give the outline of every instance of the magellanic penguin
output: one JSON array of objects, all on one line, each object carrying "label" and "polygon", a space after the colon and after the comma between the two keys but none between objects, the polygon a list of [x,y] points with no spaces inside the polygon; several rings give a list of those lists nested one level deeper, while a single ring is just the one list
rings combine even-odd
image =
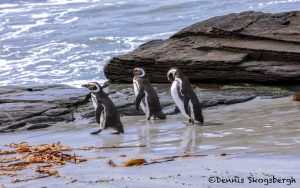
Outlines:
[{"label": "magellanic penguin", "polygon": [[204,118],[203,118],[201,105],[197,97],[197,96],[191,87],[189,81],[179,68],[172,68],[168,71],[167,76],[169,81],[172,82],[171,91],[172,97],[182,114],[187,118],[188,118],[190,123],[194,124],[194,120],[202,124],[204,123]]},{"label": "magellanic penguin", "polygon": [[135,104],[138,111],[140,111],[139,110],[140,105],[148,120],[153,116],[155,118],[164,119],[166,118],[165,114],[163,114],[161,106],[159,100],[158,96],[154,89],[151,85],[149,79],[147,78],[145,70],[141,68],[134,68],[133,72],[135,76],[134,75],[133,82],[134,90],[136,98]]},{"label": "magellanic penguin", "polygon": [[91,96],[94,108],[95,108],[95,112],[96,122],[100,124],[100,129],[97,131],[90,133],[92,134],[96,134],[100,133],[103,129],[109,128],[113,128],[118,132],[112,133],[115,134],[124,133],[123,126],[123,125],[120,119],[120,116],[114,104],[111,100],[106,94],[103,90],[103,88],[96,82],[92,82],[82,85],[82,87],[84,87],[88,88],[91,92]]}]

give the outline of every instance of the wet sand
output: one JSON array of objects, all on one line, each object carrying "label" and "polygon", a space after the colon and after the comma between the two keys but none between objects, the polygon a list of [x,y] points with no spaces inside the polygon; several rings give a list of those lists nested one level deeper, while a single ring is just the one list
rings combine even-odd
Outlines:
[{"label": "wet sand", "polygon": [[[109,157],[104,159],[94,160],[75,165],[71,164],[59,169],[60,174],[78,179],[78,181],[70,184],[66,184],[67,180],[55,177],[11,184],[9,178],[0,176],[0,183],[8,187],[34,187],[38,185],[50,187],[80,187],[84,186],[95,187],[103,186],[108,187],[210,187],[266,187],[262,184],[237,183],[229,184],[208,183],[209,176],[230,177],[237,176],[246,178],[252,174],[258,178],[267,178],[269,174],[278,177],[287,178],[292,176],[297,180],[297,184],[293,184],[288,187],[300,187],[300,164],[299,160],[300,154],[300,103],[293,101],[289,97],[276,99],[257,99],[244,103],[227,106],[221,106],[205,109],[204,114],[206,121],[205,126],[188,125],[186,119],[180,115],[168,116],[168,120],[146,121],[144,116],[122,117],[126,133],[122,135],[111,135],[109,130],[103,132],[97,136],[88,134],[96,128],[96,124],[83,120],[51,127],[41,130],[9,133],[1,135],[1,149],[4,149],[4,144],[26,141],[30,144],[47,144],[59,141],[63,144],[74,147],[87,146],[109,146],[113,145],[122,146],[146,144],[145,148],[108,149],[97,151],[75,151],[76,154],[85,157]],[[138,167],[112,167],[107,164],[108,159],[121,163],[133,158],[144,158],[148,161],[155,158],[184,154],[207,154],[213,156],[202,158],[175,159],[175,161]],[[287,187],[283,184],[274,184],[270,187]],[[221,158],[219,153],[232,154]],[[120,155],[127,155],[127,157],[120,157]]]}]

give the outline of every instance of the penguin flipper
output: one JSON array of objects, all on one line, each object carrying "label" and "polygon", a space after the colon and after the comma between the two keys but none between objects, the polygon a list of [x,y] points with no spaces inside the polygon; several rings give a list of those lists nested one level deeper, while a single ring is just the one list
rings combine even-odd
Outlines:
[{"label": "penguin flipper", "polygon": [[102,105],[100,104],[98,104],[96,110],[95,111],[95,115],[96,121],[99,125],[100,123],[100,121],[101,113],[104,109]]},{"label": "penguin flipper", "polygon": [[140,88],[138,95],[137,95],[135,104],[136,106],[136,110],[139,111],[139,107],[142,100],[145,96],[145,93],[143,88]]},{"label": "penguin flipper", "polygon": [[191,115],[189,105],[190,98],[191,99],[189,95],[185,94],[184,97],[184,107],[186,114],[190,116]]}]

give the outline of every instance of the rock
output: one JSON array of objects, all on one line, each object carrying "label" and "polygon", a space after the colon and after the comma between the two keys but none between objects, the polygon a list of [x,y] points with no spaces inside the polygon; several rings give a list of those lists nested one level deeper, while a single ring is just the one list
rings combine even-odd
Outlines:
[{"label": "rock", "polygon": [[65,114],[71,111],[67,108],[60,108],[58,109],[51,109],[47,111],[42,113],[42,115],[49,116],[57,116],[63,114]]},{"label": "rock", "polygon": [[16,102],[14,103],[1,103],[0,106],[0,125],[6,122],[15,122],[24,119],[41,114],[46,111],[52,108],[54,108],[57,106],[54,104],[46,104],[39,102],[35,103],[21,102]]},{"label": "rock", "polygon": [[53,103],[63,105],[72,105],[79,104],[85,101],[87,96],[87,91],[83,92],[86,89],[71,88],[73,87],[67,86],[60,86],[55,85],[53,86],[49,86],[48,88],[44,88],[40,86],[36,88],[35,87],[31,88],[28,89],[22,92],[18,92],[8,93],[0,95],[0,103],[24,102],[35,103],[40,102],[49,103]]},{"label": "rock", "polygon": [[300,11],[271,14],[267,13],[249,11],[240,13],[216,17],[197,23],[182,30],[166,40],[157,40],[151,41],[140,46],[135,50],[129,53],[112,58],[104,68],[104,72],[107,78],[114,81],[127,82],[131,82],[132,76],[128,71],[138,66],[144,67],[147,71],[151,82],[167,82],[166,73],[168,69],[175,66],[180,68],[192,82],[214,82],[248,82],[271,83],[296,83],[300,81]]},{"label": "rock", "polygon": [[34,125],[29,124],[26,128],[26,130],[32,130],[46,128],[52,126],[51,124],[37,123],[39,124],[32,124]]},{"label": "rock", "polygon": [[[226,105],[244,102],[248,101],[260,96],[273,98],[276,97],[281,97],[290,95],[293,93],[283,89],[275,87],[257,86],[240,86],[218,85],[211,85],[201,86],[193,85],[195,91],[201,103],[204,108],[219,105]],[[125,116],[144,115],[140,110],[140,112],[136,111],[134,103],[135,101],[135,96],[132,84],[109,84],[107,88],[106,87],[104,91],[109,94],[109,96],[113,101],[121,115]],[[163,109],[163,112],[168,115],[172,115],[180,112],[176,107],[170,93],[170,84],[153,84],[153,86],[157,92]],[[90,100],[84,109],[82,108],[81,116],[85,118],[89,118],[94,117],[94,110],[93,106]]]},{"label": "rock", "polygon": [[45,86],[41,86],[29,87],[16,87],[10,86],[4,87],[0,87],[0,131],[9,131],[25,127],[25,129],[31,130],[32,129],[47,127],[49,122],[74,121],[73,109],[86,102],[89,96],[89,91],[81,88],[79,89],[64,85],[51,85]]}]

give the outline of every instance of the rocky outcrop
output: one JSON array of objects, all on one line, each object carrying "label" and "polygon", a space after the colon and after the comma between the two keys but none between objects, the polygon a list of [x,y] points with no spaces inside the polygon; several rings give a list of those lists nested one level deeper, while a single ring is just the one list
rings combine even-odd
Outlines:
[{"label": "rocky outcrop", "polygon": [[0,132],[18,129],[26,129],[30,130],[39,128],[43,128],[51,126],[53,122],[70,121],[74,120],[73,114],[73,110],[80,104],[84,103],[88,98],[89,92],[84,89],[73,88],[65,85],[52,85],[48,86],[38,86],[29,88],[23,87],[0,87]]},{"label": "rocky outcrop", "polygon": [[181,68],[192,82],[249,82],[272,83],[284,82],[285,83],[296,83],[300,81],[300,11],[289,12],[273,14],[267,13],[249,11],[236,14],[231,14],[224,16],[215,17],[195,24],[182,30],[166,40],[157,40],[151,41],[142,45],[130,53],[112,58],[105,67],[104,71],[107,78],[114,81],[128,82],[132,80],[132,75],[128,72],[135,67],[145,67],[152,82],[167,82],[166,73],[168,69],[175,66]]}]

